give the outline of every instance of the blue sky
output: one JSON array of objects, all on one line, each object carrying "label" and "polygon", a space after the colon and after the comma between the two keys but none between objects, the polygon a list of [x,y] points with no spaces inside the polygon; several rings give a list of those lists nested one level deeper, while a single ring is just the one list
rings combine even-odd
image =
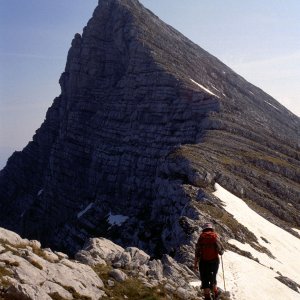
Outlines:
[{"label": "blue sky", "polygon": [[[165,21],[180,31],[203,48],[220,59],[249,81],[260,87],[300,117],[300,0],[294,0],[177,0],[140,0],[144,5]],[[60,95],[59,78],[64,69],[68,49],[75,33],[82,31],[98,2],[97,0],[0,0],[0,168],[2,168],[13,151],[22,149],[32,137],[44,119],[46,111],[55,97]]]}]

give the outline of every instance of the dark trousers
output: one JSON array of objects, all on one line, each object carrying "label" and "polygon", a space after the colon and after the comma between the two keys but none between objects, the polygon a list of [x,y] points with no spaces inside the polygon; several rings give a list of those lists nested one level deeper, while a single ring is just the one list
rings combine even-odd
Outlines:
[{"label": "dark trousers", "polygon": [[200,261],[199,264],[199,270],[202,283],[202,287],[203,289],[208,288],[212,288],[216,283],[216,276],[218,271],[219,265],[219,261],[217,260],[215,261]]}]

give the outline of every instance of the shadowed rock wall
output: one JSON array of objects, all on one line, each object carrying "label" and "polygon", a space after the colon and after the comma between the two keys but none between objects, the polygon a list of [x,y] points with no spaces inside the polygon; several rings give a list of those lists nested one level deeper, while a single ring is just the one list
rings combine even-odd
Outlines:
[{"label": "shadowed rock wall", "polygon": [[[124,244],[134,244],[157,255],[167,252],[174,254],[180,245],[188,244],[193,237],[186,233],[179,221],[183,215],[198,224],[205,219],[192,203],[202,199],[199,195],[211,192],[214,181],[218,181],[230,189],[273,211],[282,220],[300,225],[296,216],[299,209],[299,119],[276,101],[259,89],[247,82],[218,60],[159,19],[134,0],[101,0],[82,35],[76,34],[69,52],[65,70],[60,79],[61,93],[47,112],[46,120],[25,149],[12,156],[0,174],[0,184],[1,226],[20,232],[31,238],[38,238],[45,244],[74,253],[89,236],[106,236]],[[122,226],[112,225],[109,221],[108,215],[128,217]],[[265,176],[257,167],[272,172]],[[290,197],[291,206],[287,208],[285,198]],[[276,212],[279,205],[284,213]]]}]

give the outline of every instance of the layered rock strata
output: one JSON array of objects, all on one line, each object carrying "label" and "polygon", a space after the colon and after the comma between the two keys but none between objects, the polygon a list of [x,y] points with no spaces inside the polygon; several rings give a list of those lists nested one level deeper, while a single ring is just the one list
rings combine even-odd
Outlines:
[{"label": "layered rock strata", "polygon": [[226,238],[239,235],[220,217],[223,213],[221,203],[212,196],[213,184],[218,182],[231,191],[246,199],[258,210],[282,226],[300,226],[300,184],[299,119],[266,93],[249,83],[221,62],[159,19],[135,0],[100,0],[92,18],[84,29],[82,35],[76,34],[69,52],[65,70],[60,79],[61,95],[55,99],[47,113],[45,121],[24,150],[14,153],[0,174],[0,225],[40,241],[44,244],[74,254],[90,236],[105,236],[123,245],[134,245],[147,250],[152,256],[161,257],[165,252],[190,264],[192,260],[192,251],[197,235],[194,231],[202,222],[213,219]]}]

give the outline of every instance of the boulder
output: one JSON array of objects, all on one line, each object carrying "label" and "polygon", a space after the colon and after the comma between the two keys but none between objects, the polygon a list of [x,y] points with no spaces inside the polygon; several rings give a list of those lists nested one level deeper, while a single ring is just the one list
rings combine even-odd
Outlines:
[{"label": "boulder", "polygon": [[42,288],[37,285],[31,285],[22,283],[22,284],[18,281],[14,279],[10,278],[9,279],[7,278],[10,285],[5,296],[8,299],[29,300],[42,300],[40,299],[47,300],[52,300],[52,299]]},{"label": "boulder", "polygon": [[124,272],[118,269],[113,269],[113,270],[109,272],[109,275],[114,279],[119,282],[121,282],[125,281],[128,277]]},{"label": "boulder", "polygon": [[29,245],[29,241],[25,239],[22,239],[17,233],[7,230],[3,228],[0,228],[0,241],[5,242],[12,245],[18,245],[23,244]]},{"label": "boulder", "polygon": [[129,266],[131,264],[132,258],[129,252],[124,251],[119,253],[118,253],[115,257],[113,261],[113,266],[117,268],[125,268]]},{"label": "boulder", "polygon": [[149,276],[156,278],[158,280],[162,280],[163,278],[163,266],[161,261],[159,260],[153,260],[149,261],[149,270],[148,272]]},{"label": "boulder", "polygon": [[135,247],[127,247],[125,251],[129,253],[131,257],[131,264],[133,264],[136,266],[140,266],[148,263],[150,258],[150,256],[144,252],[145,251],[139,249]]},{"label": "boulder", "polygon": [[104,286],[102,281],[91,267],[75,261],[72,261],[66,258],[61,259],[50,249],[42,249],[34,254],[28,245],[29,241],[7,230],[0,229],[0,239],[5,247],[0,254],[0,263],[6,274],[5,281],[8,286],[5,296],[11,297],[7,299],[41,300],[54,299],[52,297],[67,299],[74,299],[75,295],[79,297],[97,300],[104,295],[104,291],[102,290]]},{"label": "boulder", "polygon": [[125,249],[115,244],[111,241],[107,239],[103,238],[92,238],[87,241],[82,250],[76,253],[75,258],[80,261],[89,265],[106,264],[106,262],[112,262],[116,256],[120,255]]}]

